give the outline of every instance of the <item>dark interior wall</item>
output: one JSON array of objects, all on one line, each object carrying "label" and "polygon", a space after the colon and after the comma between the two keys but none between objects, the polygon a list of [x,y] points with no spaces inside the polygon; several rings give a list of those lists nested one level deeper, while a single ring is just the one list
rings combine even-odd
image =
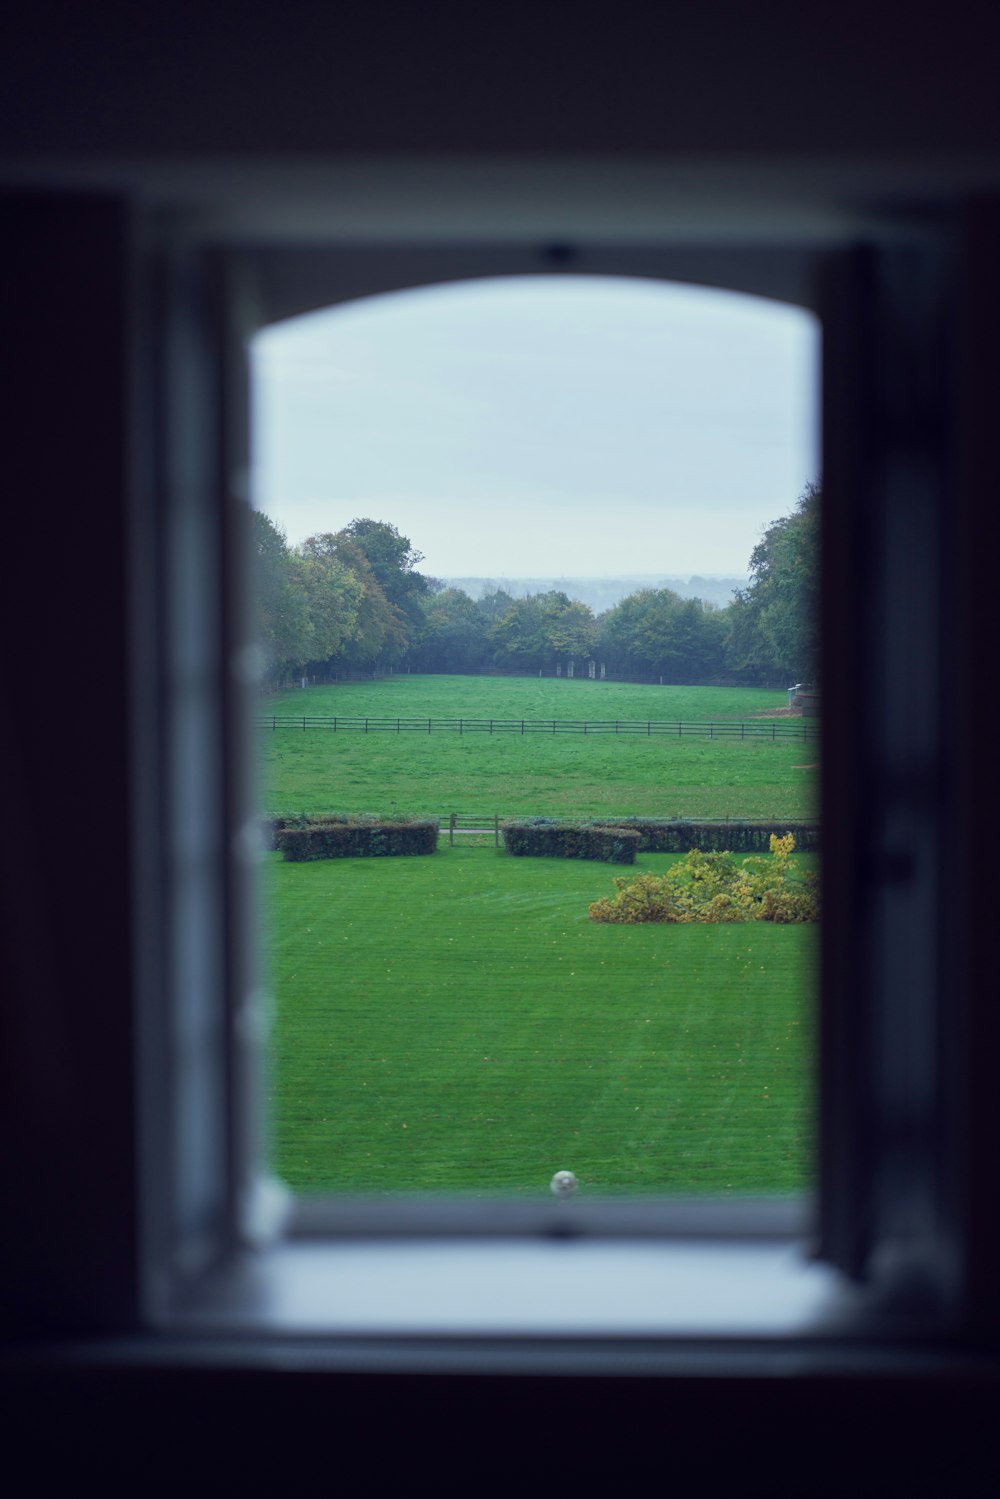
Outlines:
[{"label": "dark interior wall", "polygon": [[34,1328],[73,1325],[86,1294],[119,1321],[134,1315],[133,1250],[118,1205],[133,1197],[136,1116],[116,1079],[129,1076],[134,1054],[130,996],[133,974],[130,821],[130,717],[127,558],[132,477],[130,360],[132,297],[130,216],[114,200],[0,196],[0,225],[5,283],[0,340],[7,372],[5,486],[10,512],[7,580],[0,592],[0,623],[17,732],[6,736],[0,756],[7,812],[0,866],[0,906],[3,912],[3,1018],[0,1022],[0,1131],[9,1144],[0,1166],[4,1200],[17,1204],[22,1233],[3,1235],[0,1257],[6,1315]]},{"label": "dark interior wall", "polygon": [[853,0],[815,7],[784,0],[758,7],[727,0],[636,5],[579,13],[563,5],[478,8],[456,5],[212,4],[119,4],[87,7],[41,0],[8,21],[0,75],[5,137],[12,153],[314,153],[353,151],[621,151],[828,153],[983,151],[1000,144],[995,78],[996,9],[981,0],[955,6],[877,6]]}]

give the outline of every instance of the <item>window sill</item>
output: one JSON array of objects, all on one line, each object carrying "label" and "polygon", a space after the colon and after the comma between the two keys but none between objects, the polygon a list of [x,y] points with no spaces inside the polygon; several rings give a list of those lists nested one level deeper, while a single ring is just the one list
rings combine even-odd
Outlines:
[{"label": "window sill", "polygon": [[801,1245],[788,1243],[564,1241],[550,1242],[445,1239],[437,1241],[287,1243],[246,1257],[225,1273],[209,1278],[170,1321],[172,1331],[226,1336],[236,1334],[346,1338],[633,1339],[708,1338],[791,1339],[827,1331],[843,1322],[852,1295],[829,1268],[808,1260]]}]

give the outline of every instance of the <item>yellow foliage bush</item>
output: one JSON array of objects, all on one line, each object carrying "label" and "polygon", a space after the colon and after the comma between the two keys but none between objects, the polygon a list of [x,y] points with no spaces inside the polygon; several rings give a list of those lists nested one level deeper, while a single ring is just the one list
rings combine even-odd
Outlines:
[{"label": "yellow foliage bush", "polygon": [[791,833],[781,837],[770,835],[771,858],[750,857],[739,863],[731,852],[705,853],[695,849],[664,875],[643,874],[614,880],[618,894],[593,902],[588,909],[591,920],[604,923],[726,923],[759,920],[780,923],[814,922],[819,919],[819,882],[814,874],[798,875],[792,855],[796,843]]}]

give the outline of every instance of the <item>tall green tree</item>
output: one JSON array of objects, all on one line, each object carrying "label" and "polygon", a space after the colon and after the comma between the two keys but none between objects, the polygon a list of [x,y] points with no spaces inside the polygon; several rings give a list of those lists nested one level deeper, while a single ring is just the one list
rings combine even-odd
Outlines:
[{"label": "tall green tree", "polygon": [[723,644],[724,627],[719,612],[699,599],[683,599],[671,589],[646,589],[630,595],[601,618],[601,655],[616,674],[663,678],[673,683],[707,682],[718,676],[724,667]]},{"label": "tall green tree", "polygon": [[357,632],[360,610],[364,595],[364,583],[357,573],[336,556],[321,552],[304,551],[297,559],[297,583],[303,600],[308,622],[307,650],[304,660],[317,663],[327,663],[341,656],[349,647]]},{"label": "tall green tree", "polygon": [[514,601],[514,597],[506,590],[502,588],[492,588],[482,593],[479,599],[474,602],[477,612],[482,618],[487,629],[499,622]]},{"label": "tall green tree", "polygon": [[407,659],[418,671],[469,673],[479,670],[488,660],[487,621],[474,602],[464,591],[454,588],[445,588],[426,595],[423,600],[423,627],[417,640],[410,648]]},{"label": "tall green tree", "polygon": [[364,551],[346,531],[335,533],[320,533],[310,537],[298,548],[303,559],[336,563],[355,576],[360,588],[353,629],[334,656],[325,658],[328,666],[370,669],[381,661],[391,664],[400,658],[405,649],[408,637],[404,618],[387,598]]},{"label": "tall green tree", "polygon": [[284,533],[261,511],[254,509],[251,513],[254,556],[254,591],[256,636],[263,656],[263,679],[267,682],[277,682],[308,659],[309,625],[307,601],[297,576],[297,559],[288,546]]},{"label": "tall green tree", "polygon": [[567,599],[564,594],[559,594],[547,612],[548,622],[547,630],[549,647],[556,657],[578,662],[585,662],[591,658],[596,647],[597,631],[593,613],[589,606],[580,601]]},{"label": "tall green tree", "polygon": [[367,558],[377,579],[387,595],[391,594],[396,578],[414,571],[417,563],[423,560],[423,554],[414,548],[409,539],[401,534],[396,527],[388,523],[367,518],[356,518],[340,533],[355,543]]},{"label": "tall green tree", "polygon": [[398,612],[405,625],[407,643],[418,634],[423,622],[422,602],[430,591],[429,580],[415,569],[424,556],[394,525],[368,518],[355,518],[340,534],[357,548],[367,561],[374,577],[385,597]]},{"label": "tall green tree", "polygon": [[512,601],[491,630],[489,635],[498,665],[523,670],[552,669],[557,662],[586,661],[593,653],[597,636],[594,619],[589,606],[568,597],[564,592],[552,590]]},{"label": "tall green tree", "polygon": [[736,596],[730,620],[728,652],[732,668],[745,675],[765,679],[789,678],[814,683],[818,680],[818,621],[820,570],[820,526],[821,488],[811,483],[799,498],[792,512],[769,525],[750,557],[750,584]]},{"label": "tall green tree", "polygon": [[548,646],[545,628],[546,622],[540,595],[532,595],[513,601],[488,633],[497,666],[515,670],[537,670],[547,664]]}]

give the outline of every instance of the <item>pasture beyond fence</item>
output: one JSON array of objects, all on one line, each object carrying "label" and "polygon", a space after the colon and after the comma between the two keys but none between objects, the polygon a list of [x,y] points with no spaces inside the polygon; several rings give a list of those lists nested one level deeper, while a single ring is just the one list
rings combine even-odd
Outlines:
[{"label": "pasture beyond fence", "polygon": [[284,715],[266,715],[256,718],[257,727],[269,730],[319,730],[365,734],[406,732],[505,735],[565,734],[614,735],[621,737],[695,737],[713,740],[743,740],[779,742],[814,742],[820,739],[820,726],[815,720],[789,719],[679,721],[532,719],[439,718]]}]

